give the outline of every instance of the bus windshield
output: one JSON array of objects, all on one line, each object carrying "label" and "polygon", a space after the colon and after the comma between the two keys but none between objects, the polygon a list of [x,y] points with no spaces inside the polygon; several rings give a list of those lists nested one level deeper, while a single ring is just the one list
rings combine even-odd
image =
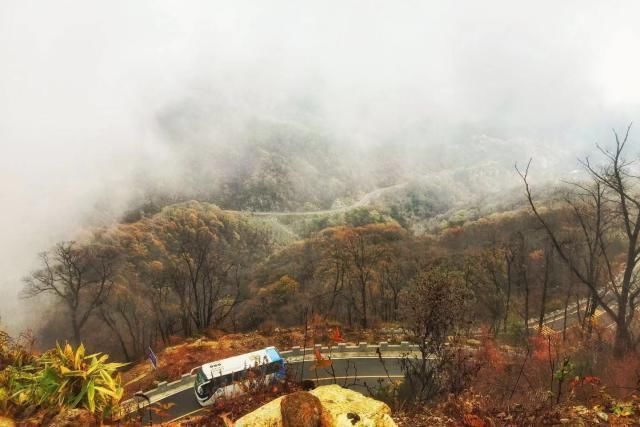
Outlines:
[{"label": "bus windshield", "polygon": [[202,369],[198,369],[196,376],[195,386],[196,392],[201,398],[205,399],[209,397],[210,393],[210,389],[209,384],[210,382],[205,375]]}]

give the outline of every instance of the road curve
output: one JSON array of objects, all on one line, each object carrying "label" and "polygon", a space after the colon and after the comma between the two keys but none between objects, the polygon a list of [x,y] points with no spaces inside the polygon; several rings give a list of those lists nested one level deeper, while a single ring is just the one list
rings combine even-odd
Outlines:
[{"label": "road curve", "polygon": [[[567,318],[566,325],[568,329],[580,323],[580,315],[584,316],[584,311],[588,302],[588,298],[584,298],[579,301],[568,305],[566,314]],[[551,313],[546,313],[543,323],[544,327],[549,331],[556,332],[562,332],[564,325],[564,318],[565,314],[563,308]],[[603,310],[598,308],[594,317],[596,318],[600,325],[606,328],[611,327],[614,322],[612,318]],[[616,311],[617,305],[613,296],[601,295],[606,303]],[[528,322],[529,328],[537,330],[539,322],[539,318],[531,318]]]},{"label": "road curve", "polygon": [[304,216],[323,215],[341,213],[366,206],[384,193],[390,190],[402,188],[408,184],[407,182],[397,184],[376,189],[366,194],[361,198],[359,200],[348,206],[322,210],[310,211],[258,211],[236,210],[224,210],[227,212],[242,214],[248,214],[254,216]]},{"label": "road curve", "polygon": [[[398,356],[384,358],[382,363],[378,357],[372,356],[353,358],[340,358],[332,359],[332,368],[316,370],[313,361],[305,361],[304,366],[299,362],[287,363],[293,377],[299,380],[301,373],[304,380],[312,380],[318,385],[332,384],[336,383],[340,385],[367,394],[367,387],[376,387],[379,381],[387,381],[402,378],[402,373],[400,367],[400,360]],[[143,418],[141,423],[166,424],[195,415],[201,415],[210,409],[200,407],[195,398],[194,389],[190,388],[169,396],[151,405],[154,410],[150,411],[148,407],[143,407],[136,413],[131,414],[127,417],[131,420]]]}]

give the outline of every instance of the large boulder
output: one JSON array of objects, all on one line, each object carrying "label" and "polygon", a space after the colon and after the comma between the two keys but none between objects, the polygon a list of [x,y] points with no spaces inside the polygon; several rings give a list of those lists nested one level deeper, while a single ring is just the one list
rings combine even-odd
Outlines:
[{"label": "large boulder", "polygon": [[[319,386],[309,393],[318,398],[322,406],[321,420],[319,426],[324,427],[395,427],[396,425],[390,415],[391,411],[387,404],[365,396],[357,392],[335,385]],[[283,420],[283,412],[288,415],[295,411],[296,404],[300,405],[300,410],[305,411],[313,407],[312,400],[306,397],[302,398],[300,396],[288,399],[283,403],[285,398],[298,394],[298,393],[276,399],[239,419],[236,423],[236,427],[285,427]]]}]

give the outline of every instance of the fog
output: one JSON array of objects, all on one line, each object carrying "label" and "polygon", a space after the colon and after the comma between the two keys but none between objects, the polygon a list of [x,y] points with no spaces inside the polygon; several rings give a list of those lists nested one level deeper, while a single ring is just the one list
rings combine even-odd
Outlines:
[{"label": "fog", "polygon": [[[414,151],[456,142],[456,149],[493,140],[516,147],[516,162],[533,157],[542,164],[554,164],[545,171],[568,172],[576,168],[575,158],[590,152],[595,141],[609,142],[613,126],[619,128],[640,117],[640,59],[636,53],[640,36],[637,23],[640,7],[636,2],[480,2],[375,1],[269,2],[68,1],[36,2],[3,0],[0,6],[0,274],[2,324],[15,332],[28,322],[18,298],[22,277],[37,265],[37,254],[91,224],[111,222],[146,191],[147,183],[171,191],[186,190],[184,152],[209,145],[219,151],[242,142],[243,128],[255,118],[294,123],[323,131],[347,150],[391,143],[409,160]],[[165,120],[175,113],[188,118],[178,134],[168,134]]]}]

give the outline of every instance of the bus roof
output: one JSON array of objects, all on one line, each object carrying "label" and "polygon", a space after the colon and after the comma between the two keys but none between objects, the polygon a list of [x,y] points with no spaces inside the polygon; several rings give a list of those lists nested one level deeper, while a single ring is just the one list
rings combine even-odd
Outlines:
[{"label": "bus roof", "polygon": [[231,357],[216,361],[207,363],[201,366],[202,371],[208,379],[244,370],[251,367],[279,361],[282,359],[275,347],[269,347],[264,349]]}]

